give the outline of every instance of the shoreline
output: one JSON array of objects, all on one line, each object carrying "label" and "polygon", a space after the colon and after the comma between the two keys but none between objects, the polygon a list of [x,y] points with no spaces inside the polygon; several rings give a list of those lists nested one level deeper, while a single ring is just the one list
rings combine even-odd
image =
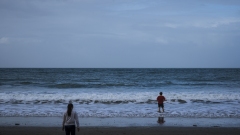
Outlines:
[{"label": "shoreline", "polygon": [[[204,134],[213,135],[240,135],[240,118],[167,118],[169,117],[164,118],[165,123],[158,123],[158,118],[79,118],[80,126],[80,132],[76,132],[76,135],[107,135],[111,134],[118,135],[172,135],[200,135]],[[64,135],[65,133],[61,127],[62,117],[0,117],[0,135],[20,135],[18,134],[30,135],[34,134],[35,135],[60,134]]]},{"label": "shoreline", "polygon": [[[186,118],[179,117],[173,118],[174,117],[145,118],[128,118],[124,117],[110,118],[83,118],[79,117],[80,128],[81,127],[134,127],[211,127],[232,128],[240,128],[240,118]],[[62,121],[62,117],[0,117],[0,127],[13,127],[11,126],[18,127],[61,127]]]},{"label": "shoreline", "polygon": [[[117,135],[160,135],[158,134],[165,135],[200,135],[204,134],[211,135],[239,135],[240,133],[240,128],[225,128],[217,127],[219,128],[209,127],[110,127],[80,127],[80,132],[76,132],[76,135],[106,135],[112,134]],[[62,128],[60,127],[11,127],[13,126],[8,127],[4,127],[0,126],[0,135],[23,135],[21,134],[28,135],[33,135],[31,134],[37,135],[60,134],[64,135],[66,133],[60,129]]]}]

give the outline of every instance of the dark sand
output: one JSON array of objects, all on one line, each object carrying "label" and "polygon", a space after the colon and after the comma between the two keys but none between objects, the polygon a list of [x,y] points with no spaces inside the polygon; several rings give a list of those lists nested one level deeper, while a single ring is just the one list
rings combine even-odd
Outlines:
[{"label": "dark sand", "polygon": [[[240,126],[240,118],[164,118],[164,123],[160,124],[157,122],[160,118],[79,118],[80,126],[83,127],[195,127],[193,126],[202,127],[222,127],[231,128],[229,127],[239,128]],[[62,121],[62,117],[0,117],[0,127],[15,126],[17,123],[20,127],[24,126],[31,127],[61,127]]]},{"label": "dark sand", "polygon": [[[76,135],[240,135],[240,128],[236,128],[216,127],[82,127],[79,132],[76,133]],[[26,127],[10,126],[6,126],[8,127],[1,126],[0,129],[0,135],[63,135],[66,133],[65,132],[61,130],[61,127],[57,128],[58,127]]]},{"label": "dark sand", "polygon": [[[160,124],[156,121],[160,118],[80,118],[80,131],[75,135],[139,135],[240,135],[240,118],[220,118],[216,119],[206,118],[165,118],[164,120],[165,122]],[[65,135],[65,132],[61,130],[61,126],[62,118],[60,117],[0,117],[0,135]]]}]

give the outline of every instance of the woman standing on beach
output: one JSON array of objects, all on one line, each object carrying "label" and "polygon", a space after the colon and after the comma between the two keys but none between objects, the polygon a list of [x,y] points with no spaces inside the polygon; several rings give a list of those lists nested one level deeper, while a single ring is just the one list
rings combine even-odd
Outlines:
[{"label": "woman standing on beach", "polygon": [[64,112],[62,127],[63,132],[65,128],[66,135],[75,135],[75,123],[77,124],[77,128],[78,132],[80,130],[79,125],[78,116],[76,112],[74,111],[73,110],[73,104],[70,102],[67,107],[67,111],[65,114]]}]

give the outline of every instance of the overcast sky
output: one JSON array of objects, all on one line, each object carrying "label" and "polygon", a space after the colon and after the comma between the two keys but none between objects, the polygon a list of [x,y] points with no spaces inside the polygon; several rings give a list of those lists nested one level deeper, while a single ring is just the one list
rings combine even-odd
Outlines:
[{"label": "overcast sky", "polygon": [[0,0],[0,67],[49,67],[66,68],[70,67],[75,68],[229,68],[240,68],[240,0]]}]

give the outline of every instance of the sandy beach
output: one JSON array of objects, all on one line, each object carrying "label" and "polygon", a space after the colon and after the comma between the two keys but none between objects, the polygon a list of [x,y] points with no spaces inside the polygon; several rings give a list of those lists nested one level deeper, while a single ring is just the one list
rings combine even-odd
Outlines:
[{"label": "sandy beach", "polygon": [[[80,126],[83,127],[205,127],[209,128],[213,127],[230,128],[240,128],[240,119],[238,118],[179,118],[181,117],[172,118],[164,117],[164,123],[160,123],[156,122],[162,117],[156,118],[128,118],[118,117],[116,118],[79,118]],[[0,127],[54,127],[61,127],[62,119],[62,117],[0,117]]]},{"label": "sandy beach", "polygon": [[[208,128],[198,127],[82,127],[78,133],[77,131],[77,135],[112,135],[110,134],[119,135],[160,135],[158,134],[165,135],[216,135],[239,135],[240,133],[240,128],[228,128],[212,127]],[[8,127],[0,127],[0,135],[52,135],[64,135],[65,133],[66,132],[62,131],[60,127],[21,127],[12,126]]]},{"label": "sandy beach", "polygon": [[[164,135],[217,135],[240,135],[240,123],[239,119],[229,118],[210,119],[208,118],[165,118],[163,123],[158,123],[156,118],[80,118],[80,132],[77,132],[77,135],[112,135],[110,134],[119,135],[135,135],[133,134],[142,135],[155,135],[159,134]],[[63,135],[66,133],[61,130],[61,117],[0,117],[0,135],[56,135]]]}]

